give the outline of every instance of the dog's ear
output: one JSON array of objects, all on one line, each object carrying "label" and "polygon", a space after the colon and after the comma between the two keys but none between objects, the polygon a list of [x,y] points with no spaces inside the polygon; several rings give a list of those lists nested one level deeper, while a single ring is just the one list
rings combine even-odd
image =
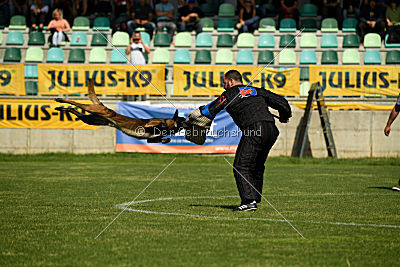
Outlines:
[{"label": "dog's ear", "polygon": [[177,120],[178,116],[178,109],[176,109],[175,113],[172,119],[175,121]]}]

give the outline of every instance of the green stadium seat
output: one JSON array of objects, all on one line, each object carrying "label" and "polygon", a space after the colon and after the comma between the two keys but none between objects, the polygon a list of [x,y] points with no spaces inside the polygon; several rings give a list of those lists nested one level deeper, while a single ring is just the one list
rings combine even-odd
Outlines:
[{"label": "green stadium seat", "polygon": [[378,64],[380,65],[382,63],[380,51],[379,50],[369,49],[364,53],[364,64]]},{"label": "green stadium seat", "polygon": [[216,54],[215,63],[216,64],[224,64],[229,65],[233,64],[233,55],[232,50],[228,49],[219,49]]},{"label": "green stadium seat", "polygon": [[274,48],[275,46],[275,42],[273,34],[269,33],[264,33],[260,35],[258,41],[258,47],[261,48]]},{"label": "green stadium seat", "polygon": [[145,43],[149,48],[150,46],[151,39],[150,36],[147,32],[142,31],[144,32],[140,32],[141,37],[144,44]]},{"label": "green stadium seat", "polygon": [[238,35],[237,47],[240,48],[254,48],[254,42],[255,42],[253,34],[249,33],[242,33]]},{"label": "green stadium seat", "polygon": [[390,35],[386,34],[384,44],[385,42],[385,47],[388,48],[398,48],[400,47],[400,43],[387,43],[387,41],[389,36]]},{"label": "green stadium seat", "polygon": [[300,25],[300,29],[303,29],[303,32],[317,32],[318,28],[317,27],[317,21],[314,19],[302,19]]},{"label": "green stadium seat", "polygon": [[322,54],[321,60],[321,64],[338,64],[338,56],[336,51],[332,50],[326,50],[328,51],[323,51]]},{"label": "green stadium seat", "polygon": [[126,64],[127,62],[127,57],[128,57],[125,53],[125,49],[119,48],[121,49],[113,49],[111,53],[110,62],[111,63],[117,64],[120,63]]},{"label": "green stadium seat", "polygon": [[211,52],[208,50],[197,50],[195,56],[195,64],[211,64]]},{"label": "green stadium seat", "polygon": [[234,17],[235,15],[235,7],[230,3],[222,3],[219,7],[218,16],[221,17]]},{"label": "green stadium seat", "polygon": [[343,32],[356,32],[356,27],[358,23],[358,20],[354,18],[347,18],[343,20],[342,31]]},{"label": "green stadium seat", "polygon": [[38,45],[42,46],[45,45],[45,37],[43,32],[32,32],[29,34],[28,45]]},{"label": "green stadium seat", "polygon": [[96,31],[96,30],[101,31],[108,31],[110,28],[110,22],[109,18],[105,17],[96,17],[94,20],[93,26],[93,30]]},{"label": "green stadium seat", "polygon": [[74,18],[72,29],[74,31],[88,31],[90,28],[90,22],[88,18],[81,16]]},{"label": "green stadium seat", "polygon": [[0,45],[2,45],[4,39],[3,34],[0,30]]},{"label": "green stadium seat", "polygon": [[300,64],[317,64],[317,58],[316,51],[314,50],[303,50],[300,55]]},{"label": "green stadium seat", "polygon": [[214,6],[212,4],[208,3],[204,3],[199,6],[199,7],[202,11],[204,15],[204,16],[209,17],[213,17],[215,15],[214,12]]},{"label": "green stadium seat", "polygon": [[25,81],[25,89],[26,95],[37,95],[38,93],[38,82],[36,81]]},{"label": "green stadium seat", "polygon": [[303,33],[300,40],[300,48],[317,48],[318,42],[317,43],[317,38],[316,34],[312,33]]},{"label": "green stadium seat", "polygon": [[26,28],[26,19],[25,17],[20,15],[16,15],[11,18],[9,28],[11,30],[25,30]]},{"label": "green stadium seat", "polygon": [[85,53],[83,49],[79,48],[73,48],[75,49],[71,49],[68,59],[68,63],[84,63],[85,61]]},{"label": "green stadium seat", "polygon": [[196,38],[196,47],[212,47],[213,45],[212,39],[212,35],[209,33],[201,32],[203,33],[199,33]]},{"label": "green stadium seat", "polygon": [[296,63],[296,54],[294,50],[286,49],[284,49],[280,52],[279,57],[279,64],[290,65],[295,65]]},{"label": "green stadium seat", "polygon": [[93,33],[91,42],[91,46],[107,46],[108,44],[107,38],[108,38],[106,34],[104,33]]},{"label": "green stadium seat", "polygon": [[360,63],[360,55],[358,50],[356,49],[345,49],[343,53],[342,64],[350,64],[359,65]]},{"label": "green stadium seat", "polygon": [[89,63],[106,63],[107,61],[107,53],[105,49],[104,48],[96,47],[97,48],[93,48],[90,52],[89,59]]},{"label": "green stadium seat", "polygon": [[112,45],[118,47],[125,47],[129,46],[130,42],[129,34],[125,32],[121,32],[117,31],[117,33],[116,31],[112,37]]},{"label": "green stadium seat", "polygon": [[35,63],[35,65],[28,64],[25,64],[24,69],[24,77],[28,79],[37,79],[38,77],[38,67]]},{"label": "green stadium seat", "polygon": [[180,50],[176,50],[174,56],[174,64],[190,64],[191,59],[190,57],[190,53],[188,49],[178,49]]},{"label": "green stadium seat", "polygon": [[309,67],[301,67],[300,70],[300,80],[309,80]]},{"label": "green stadium seat", "polygon": [[239,50],[237,56],[237,64],[253,64],[254,62],[254,55],[252,51],[253,50]]},{"label": "green stadium seat", "polygon": [[275,64],[275,62],[274,53],[272,51],[268,50],[263,50],[259,52],[258,57],[257,63],[260,65],[271,65]]},{"label": "green stadium seat", "polygon": [[233,32],[234,30],[234,23],[233,19],[227,18],[222,18],[218,20],[218,24],[217,29],[218,32]]},{"label": "green stadium seat", "polygon": [[364,40],[364,47],[367,48],[380,48],[382,43],[382,41],[380,35],[376,33],[369,33],[365,35]]},{"label": "green stadium seat", "polygon": [[348,35],[344,35],[343,40],[343,48],[358,48],[360,45],[360,40],[358,35],[356,34],[350,34]]},{"label": "green stadium seat", "polygon": [[163,47],[169,47],[171,42],[170,37],[168,33],[157,33],[154,38],[154,46]]},{"label": "green stadium seat", "polygon": [[274,5],[275,4],[262,4],[262,9],[263,7],[266,11],[266,16],[269,17],[275,17],[277,15],[277,11]]},{"label": "green stadium seat", "polygon": [[44,54],[42,48],[38,47],[29,47],[26,51],[25,58],[25,62],[42,62],[44,58]]},{"label": "green stadium seat", "polygon": [[22,32],[18,31],[10,31],[8,34],[7,38],[6,45],[23,45],[24,43],[24,37]]},{"label": "green stadium seat", "polygon": [[386,64],[400,64],[400,51],[398,50],[388,50],[386,54]]},{"label": "green stadium seat", "polygon": [[296,21],[293,19],[289,18],[285,18],[280,21],[280,26],[279,31],[282,32],[296,32]]},{"label": "green stadium seat", "polygon": [[65,57],[63,49],[58,47],[53,47],[48,50],[46,61],[48,63],[63,63],[64,61],[64,57]]},{"label": "green stadium seat", "polygon": [[322,32],[338,32],[338,23],[336,19],[334,18],[326,18],[322,20],[321,31]]},{"label": "green stadium seat", "polygon": [[156,48],[153,54],[153,58],[152,63],[155,64],[168,64],[170,60],[170,55],[168,49],[162,48]]},{"label": "green stadium seat", "polygon": [[21,50],[18,48],[12,47],[8,47],[5,52],[3,60],[5,62],[20,62],[21,60]]},{"label": "green stadium seat", "polygon": [[233,47],[234,44],[232,35],[228,34],[220,34],[222,35],[218,35],[217,43],[217,47]]},{"label": "green stadium seat", "polygon": [[279,45],[282,48],[286,47],[288,48],[292,48],[296,47],[296,43],[295,36],[292,34],[283,34],[285,35],[281,35]]},{"label": "green stadium seat", "polygon": [[176,34],[175,39],[175,47],[191,47],[192,43],[192,38],[191,33],[187,32],[180,32]]},{"label": "green stadium seat", "polygon": [[205,32],[212,32],[214,29],[214,24],[213,20],[207,17],[205,17],[200,19],[200,22],[202,26],[202,31]]},{"label": "green stadium seat", "polygon": [[70,42],[70,46],[87,46],[87,33],[85,32],[73,32],[71,38]]},{"label": "green stadium seat", "polygon": [[260,20],[258,30],[260,32],[274,32],[276,31],[276,27],[275,20],[272,18],[264,18]]},{"label": "green stadium seat", "polygon": [[317,17],[317,6],[316,6],[313,4],[303,4],[301,7],[300,12],[300,16],[303,17]]},{"label": "green stadium seat", "polygon": [[338,46],[338,42],[337,35],[335,34],[324,34],[322,35],[321,44],[321,48],[337,48]]}]

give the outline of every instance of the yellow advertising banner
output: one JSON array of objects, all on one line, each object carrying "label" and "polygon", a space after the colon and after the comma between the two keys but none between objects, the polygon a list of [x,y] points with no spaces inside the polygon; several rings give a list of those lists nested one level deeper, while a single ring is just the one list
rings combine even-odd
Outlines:
[{"label": "yellow advertising banner", "polygon": [[281,71],[271,69],[262,67],[250,66],[219,66],[197,65],[173,65],[174,79],[174,95],[219,95],[224,91],[223,86],[223,77],[224,73],[231,69],[235,69],[241,73],[243,77],[243,83],[247,84],[251,82],[254,87],[263,87],[277,94],[288,96],[299,96],[299,86],[300,73],[299,68],[293,68]]},{"label": "yellow advertising banner", "polygon": [[155,95],[165,94],[165,65],[143,65],[137,66],[127,65],[112,65],[108,64],[100,65],[58,65],[38,64],[38,81],[39,93],[43,95],[73,94],[78,93],[87,93],[87,79],[93,79],[96,93],[101,94],[115,94],[138,95],[142,95],[146,94]]},{"label": "yellow advertising banner", "polygon": [[0,94],[24,95],[26,95],[25,90],[24,69],[24,65],[20,64],[11,64],[9,65],[5,64],[0,64]]},{"label": "yellow advertising banner", "polygon": [[[329,110],[336,110],[334,111],[343,110],[355,110],[382,111],[390,111],[394,108],[394,103],[389,105],[381,105],[365,103],[359,103],[355,102],[347,103],[340,102],[342,103],[335,103],[325,102],[326,108]],[[293,102],[293,103],[297,108],[305,110],[306,106],[306,102]],[[317,109],[317,103],[313,103],[313,109]]]},{"label": "yellow advertising banner", "polygon": [[[97,129],[97,126],[88,125],[77,119],[76,116],[69,113],[57,111],[55,107],[61,106],[68,107],[71,105],[65,104],[61,104],[51,100],[18,99],[0,99],[0,128],[36,128],[59,129]],[[90,103],[90,101],[76,101],[82,103]],[[83,112],[79,108],[78,111]]]},{"label": "yellow advertising banner", "polygon": [[355,96],[376,94],[396,96],[399,94],[400,84],[400,68],[396,67],[380,66],[315,66],[311,65],[309,71],[310,85],[316,82],[320,82],[325,96]]}]

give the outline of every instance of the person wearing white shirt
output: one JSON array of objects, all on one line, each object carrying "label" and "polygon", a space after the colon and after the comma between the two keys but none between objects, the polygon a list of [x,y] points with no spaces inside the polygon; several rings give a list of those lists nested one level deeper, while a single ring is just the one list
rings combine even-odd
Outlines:
[{"label": "person wearing white shirt", "polygon": [[126,55],[130,55],[130,63],[136,65],[145,65],[146,63],[145,57],[145,53],[148,54],[150,53],[150,50],[148,46],[144,43],[143,42],[141,36],[139,32],[135,32],[131,39],[130,40],[130,44],[126,50],[126,52],[125,50]]}]

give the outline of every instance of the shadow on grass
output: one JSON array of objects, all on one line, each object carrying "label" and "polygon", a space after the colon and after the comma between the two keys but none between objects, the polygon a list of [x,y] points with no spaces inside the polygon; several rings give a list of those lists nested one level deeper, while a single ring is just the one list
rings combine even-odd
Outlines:
[{"label": "shadow on grass", "polygon": [[192,207],[207,207],[216,208],[229,209],[231,210],[237,207],[238,206],[230,205],[208,205],[194,204],[189,205]]},{"label": "shadow on grass", "polygon": [[368,189],[379,189],[388,190],[392,191],[392,187],[383,187],[380,186],[376,187],[368,187]]}]

